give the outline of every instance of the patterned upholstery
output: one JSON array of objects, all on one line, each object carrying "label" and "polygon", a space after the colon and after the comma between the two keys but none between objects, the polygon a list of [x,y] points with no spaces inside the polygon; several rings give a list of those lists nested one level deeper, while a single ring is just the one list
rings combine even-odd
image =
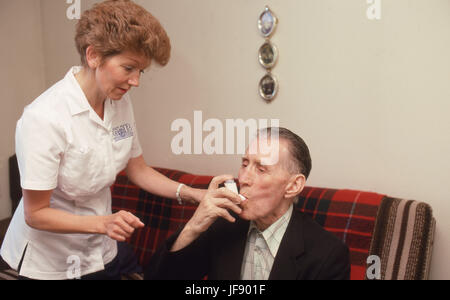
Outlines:
[{"label": "patterned upholstery", "polygon": [[365,192],[346,190],[338,190],[323,188],[319,188],[305,187],[301,194],[297,207],[296,208],[309,215],[327,230],[333,233],[346,243],[350,250],[351,268],[351,279],[364,279],[366,267],[366,260],[369,254],[372,234],[375,224],[378,207],[384,196],[379,194]]},{"label": "patterned upholstery", "polygon": [[433,217],[431,207],[427,204],[421,202],[415,201],[390,198],[386,197],[380,206],[377,220],[373,236],[373,240],[370,253],[381,257],[381,279],[390,280],[396,279],[417,280],[428,279],[433,241],[436,222]]},{"label": "patterned upholstery", "polygon": [[[140,189],[128,180],[126,174],[122,172],[118,176],[115,183],[112,187],[112,205],[113,211],[125,210],[137,215],[146,226],[137,230],[130,239],[129,243],[133,246],[141,265],[146,265],[159,246],[171,235],[184,225],[191,217],[195,211],[196,206],[188,204],[183,205],[179,205],[177,201],[156,196]],[[156,168],[154,169],[174,180],[196,188],[202,188],[206,189],[213,177],[211,176],[197,176],[178,171]]]},{"label": "patterned upholstery", "polygon": [[[309,187],[305,187],[295,208],[311,216],[318,223],[344,241],[349,246],[351,257],[351,280],[362,280],[366,278],[367,258],[371,255],[378,255],[381,260],[381,279],[427,279],[431,256],[430,256],[433,239],[434,225],[431,208],[425,203],[390,198],[384,195],[368,192]],[[132,245],[141,265],[146,265],[156,250],[168,237],[185,224],[194,213],[196,206],[187,204],[179,205],[176,201],[156,196],[140,189],[130,182],[124,173],[120,173],[112,187],[113,211],[127,210],[139,217],[147,226],[136,231],[128,242]],[[174,180],[196,188],[207,188],[213,176],[199,176],[175,170],[155,168],[159,172]]]}]

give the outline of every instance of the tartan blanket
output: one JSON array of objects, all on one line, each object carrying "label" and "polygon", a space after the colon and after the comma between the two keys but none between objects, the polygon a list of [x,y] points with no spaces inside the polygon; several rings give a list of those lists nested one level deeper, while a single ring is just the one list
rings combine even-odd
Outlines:
[{"label": "tartan blanket", "polygon": [[[191,218],[195,211],[197,206],[190,204],[179,205],[176,200],[169,199],[160,197],[147,192],[134,185],[128,178],[123,171],[117,177],[115,183],[111,188],[112,194],[112,207],[113,211],[125,210],[130,212],[137,216],[146,226],[137,230],[128,241],[134,249],[139,261],[140,265],[144,266],[148,264],[152,256],[163,242],[184,225]],[[173,180],[182,183],[192,187],[207,189],[213,176],[199,176],[179,171],[159,168],[153,168]]]},{"label": "tartan blanket", "polygon": [[[410,213],[415,216],[413,222],[397,209],[399,205],[389,205],[394,200],[385,195],[369,192],[311,187],[305,187],[300,196],[295,208],[310,216],[325,229],[333,233],[345,243],[350,248],[351,270],[351,280],[366,280],[367,258],[371,255],[378,255],[381,259],[381,267],[382,279],[405,279],[412,278],[425,279],[429,267],[432,239],[432,233],[434,229],[431,208],[425,204],[412,206],[423,211],[425,206],[426,213]],[[146,265],[159,246],[171,235],[185,224],[194,213],[196,206],[188,204],[180,205],[176,201],[153,195],[137,187],[128,180],[126,174],[122,172],[118,176],[112,188],[113,211],[127,210],[139,217],[146,225],[143,229],[138,229],[128,241],[132,245],[141,265]],[[159,168],[154,169],[175,181],[197,188],[207,188],[213,176],[205,176],[190,174],[182,171]],[[398,266],[402,261],[402,272],[399,277]],[[395,203],[407,200],[395,199]],[[408,264],[408,272],[403,272]],[[408,236],[406,243],[404,236]],[[404,243],[398,242],[399,238]],[[411,224],[417,224],[411,228]],[[421,217],[426,214],[427,218]]]},{"label": "tartan blanket", "polygon": [[300,196],[296,208],[310,216],[325,229],[333,233],[347,245],[350,251],[351,271],[351,280],[364,280],[366,271],[366,261],[369,254],[375,222],[379,205],[385,196],[374,193],[349,190],[340,190],[324,188],[305,187]]}]

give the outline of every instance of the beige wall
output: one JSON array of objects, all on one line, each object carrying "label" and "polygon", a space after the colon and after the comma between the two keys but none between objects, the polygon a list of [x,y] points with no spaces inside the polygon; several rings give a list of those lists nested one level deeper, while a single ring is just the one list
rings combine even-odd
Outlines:
[{"label": "beige wall", "polygon": [[14,138],[16,122],[22,113],[24,106],[45,90],[45,80],[44,61],[42,45],[42,31],[39,1],[19,0],[12,1],[8,0],[0,0],[0,64],[1,68],[0,75],[0,97],[2,105],[0,112],[0,125],[2,129],[2,139],[0,143],[0,220],[8,217],[11,213],[11,203],[9,193],[8,166],[8,158],[15,153]]},{"label": "beige wall", "polygon": [[[450,279],[450,263],[447,258],[450,248],[450,209],[448,183],[450,179],[450,122],[448,115],[450,108],[450,59],[448,52],[450,45],[450,0],[383,0],[381,21],[369,21],[366,16],[368,5],[366,0],[335,1],[331,0],[268,0],[263,3],[257,0],[140,0],[142,4],[161,20],[171,37],[173,46],[172,60],[166,68],[154,68],[144,75],[140,88],[132,92],[141,141],[148,164],[205,174],[236,173],[239,163],[239,155],[173,155],[170,146],[175,133],[170,131],[171,122],[179,118],[187,118],[193,125],[193,110],[202,110],[204,119],[216,118],[222,121],[226,119],[278,118],[281,125],[299,133],[309,144],[314,159],[309,185],[367,190],[399,197],[424,201],[433,207],[437,223],[436,237],[431,274],[432,279]],[[65,10],[68,6],[65,1],[41,0],[46,87],[60,79],[78,59],[73,43],[74,22],[66,19]],[[280,92],[274,103],[266,104],[257,96],[257,83],[264,73],[257,61],[257,50],[263,42],[256,28],[256,21],[265,4],[269,4],[280,18],[280,24],[272,40],[280,49],[280,60],[274,71],[280,82]],[[97,1],[82,1],[83,9]],[[4,123],[13,129],[13,120]]]}]

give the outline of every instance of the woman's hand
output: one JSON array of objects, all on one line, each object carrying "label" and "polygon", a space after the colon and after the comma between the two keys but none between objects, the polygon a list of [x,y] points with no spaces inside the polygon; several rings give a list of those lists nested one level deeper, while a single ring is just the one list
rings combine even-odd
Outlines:
[{"label": "woman's hand", "polygon": [[100,232],[119,242],[123,242],[132,235],[135,229],[144,227],[144,223],[143,223],[135,216],[129,212],[125,211],[120,211],[112,215],[106,216],[103,218],[102,227],[103,228]]},{"label": "woman's hand", "polygon": [[197,205],[201,203],[203,199],[206,195],[208,190],[204,189],[198,189],[189,187],[185,185],[185,186],[182,187],[180,192],[180,196],[182,200],[188,202],[188,203],[197,204]]},{"label": "woman's hand", "polygon": [[36,191],[23,189],[25,220],[28,226],[38,230],[67,234],[72,233],[105,234],[117,241],[124,241],[131,236],[135,229],[145,226],[137,217],[130,213],[125,211],[121,211],[115,214],[107,216],[85,216],[72,214],[61,210],[55,209],[50,207],[50,199],[53,191]]}]

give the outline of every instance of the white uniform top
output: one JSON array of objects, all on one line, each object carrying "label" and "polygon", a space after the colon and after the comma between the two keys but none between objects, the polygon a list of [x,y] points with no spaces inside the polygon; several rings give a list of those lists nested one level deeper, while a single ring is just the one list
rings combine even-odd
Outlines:
[{"label": "white uniform top", "polygon": [[[119,172],[125,168],[130,158],[138,157],[143,153],[138,140],[131,101],[127,95],[120,101],[106,100],[104,108],[104,122],[93,110],[74,76],[82,68],[74,66],[62,80],[46,91],[25,109],[16,129],[16,150],[23,189],[34,190],[54,190],[50,200],[50,207],[78,215],[111,215],[111,195],[110,188]],[[17,270],[25,248],[27,248],[19,275],[35,279],[67,279],[68,270],[79,262],[81,276],[104,269],[104,265],[112,261],[117,253],[117,243],[105,235],[93,234],[58,234],[36,230],[25,224],[23,198],[10,224],[1,249],[1,256],[12,268]]]}]

